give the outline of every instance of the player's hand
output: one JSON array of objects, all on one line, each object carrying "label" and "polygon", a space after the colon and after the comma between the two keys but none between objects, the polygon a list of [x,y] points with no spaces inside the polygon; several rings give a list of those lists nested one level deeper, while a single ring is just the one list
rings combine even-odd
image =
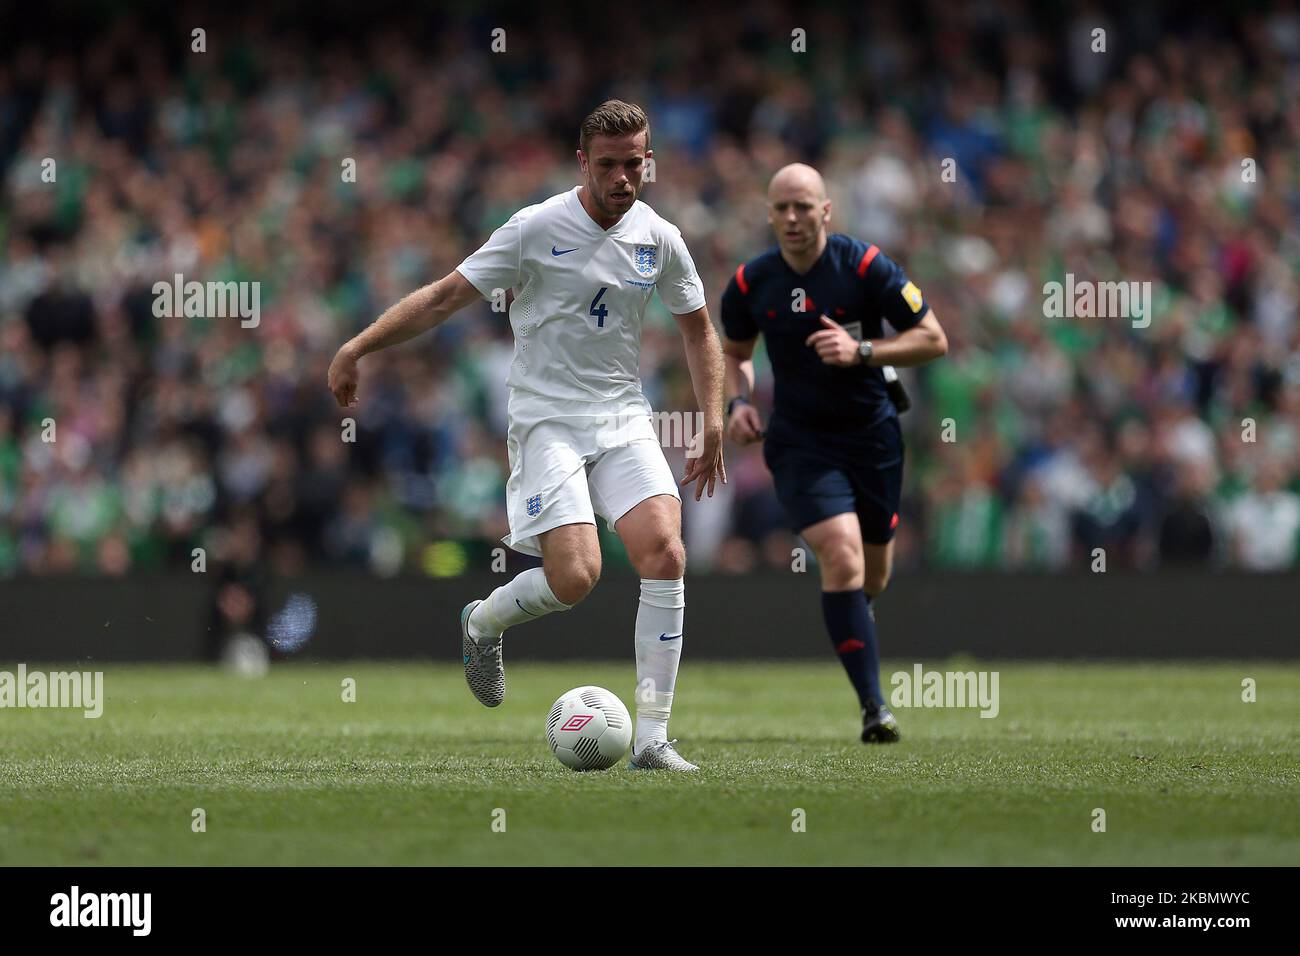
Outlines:
[{"label": "player's hand", "polygon": [[359,375],[357,358],[348,346],[344,345],[338,352],[332,361],[328,370],[327,381],[329,389],[333,394],[340,407],[349,407],[357,404],[357,391]]},{"label": "player's hand", "polygon": [[696,481],[695,500],[699,501],[707,486],[707,494],[712,498],[717,480],[727,483],[722,447],[722,427],[718,427],[708,428],[696,435],[687,451],[687,466],[681,487]]},{"label": "player's hand", "polygon": [[859,364],[858,341],[841,326],[825,315],[820,317],[823,328],[808,337],[805,344],[815,348],[820,359],[826,364],[843,367],[853,366]]},{"label": "player's hand", "polygon": [[761,417],[756,408],[747,402],[737,402],[728,422],[728,434],[732,441],[739,445],[747,445],[763,440],[763,429]]}]

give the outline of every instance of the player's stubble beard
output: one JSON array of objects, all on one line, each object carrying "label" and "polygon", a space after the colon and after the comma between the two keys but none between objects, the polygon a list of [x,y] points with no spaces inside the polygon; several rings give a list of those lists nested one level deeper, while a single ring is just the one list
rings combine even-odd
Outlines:
[{"label": "player's stubble beard", "polygon": [[608,187],[596,179],[593,165],[588,165],[584,171],[585,177],[584,187],[593,205],[602,218],[617,220],[630,211],[637,200],[643,183],[632,182],[631,178],[626,178],[624,188],[629,194],[624,208],[617,208],[610,203],[608,194],[617,188],[617,183],[611,183]]},{"label": "player's stubble beard", "polygon": [[639,187],[629,182],[625,188],[630,195],[625,208],[620,209],[612,206],[607,202],[607,196],[605,192],[597,189],[589,177],[586,186],[593,203],[601,216],[610,219],[618,219],[632,208],[639,195]]}]

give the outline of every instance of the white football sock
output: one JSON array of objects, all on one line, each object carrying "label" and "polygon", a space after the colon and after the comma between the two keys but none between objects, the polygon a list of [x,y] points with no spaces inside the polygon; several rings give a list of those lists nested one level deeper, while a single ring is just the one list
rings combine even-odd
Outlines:
[{"label": "white football sock", "polygon": [[641,580],[639,607],[635,627],[635,644],[637,667],[636,730],[633,752],[638,753],[649,743],[667,740],[667,729],[683,641],[684,601],[684,580],[679,578],[674,580]]},{"label": "white football sock", "polygon": [[542,568],[533,568],[522,572],[507,583],[495,589],[471,614],[469,620],[469,634],[476,643],[494,639],[510,627],[554,612],[568,610],[572,606],[563,603],[554,595]]}]

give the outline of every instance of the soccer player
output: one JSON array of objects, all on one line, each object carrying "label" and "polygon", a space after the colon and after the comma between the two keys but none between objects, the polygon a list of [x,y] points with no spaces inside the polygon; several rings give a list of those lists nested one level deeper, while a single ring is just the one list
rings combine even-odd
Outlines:
[{"label": "soccer player", "polygon": [[683,639],[685,554],[681,534],[681,504],[675,481],[659,445],[638,375],[643,313],[655,290],[679,325],[704,428],[688,455],[683,486],[693,483],[696,500],[726,478],[722,452],[722,355],[695,266],[678,229],[638,199],[651,150],[648,118],[638,106],[610,99],[582,121],[577,153],[581,185],[517,212],[448,276],[407,296],[340,349],[329,370],[329,387],[341,405],[355,404],[360,357],[432,329],[475,300],[511,292],[510,319],[517,344],[508,377],[508,448],[511,471],[506,490],[511,548],[542,557],[543,568],[527,570],[462,610],[460,628],[465,678],[478,701],[493,708],[505,698],[502,634],[514,625],[571,608],[591,592],[602,563],[594,515],[602,515],[620,536],[642,581],[634,634],[638,684],[632,769],[698,770],[678,754],[667,732]]},{"label": "soccer player", "polygon": [[[739,267],[724,292],[722,310],[729,437],[741,445],[764,440],[764,458],[773,475],[776,491],[794,528],[814,550],[821,572],[823,618],[827,631],[859,699],[863,717],[862,742],[891,742],[899,739],[898,723],[885,705],[880,685],[877,637],[871,601],[889,583],[902,477],[903,445],[896,409],[889,397],[882,367],[920,365],[946,354],[947,340],[932,310],[901,268],[878,248],[845,235],[826,233],[832,210],[821,175],[810,166],[797,164],[782,168],[769,183],[768,216],[779,246]],[[773,411],[765,433],[758,410],[750,402],[754,378],[752,357],[759,334],[764,335],[774,377]],[[887,320],[898,334],[883,338],[882,320]]]}]

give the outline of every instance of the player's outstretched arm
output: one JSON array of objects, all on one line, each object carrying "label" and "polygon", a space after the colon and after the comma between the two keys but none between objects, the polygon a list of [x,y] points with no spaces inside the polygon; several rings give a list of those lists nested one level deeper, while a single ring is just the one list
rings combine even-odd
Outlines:
[{"label": "player's outstretched arm", "polygon": [[712,497],[718,478],[727,483],[722,448],[723,415],[722,408],[723,362],[718,336],[709,317],[706,306],[694,311],[674,316],[683,336],[688,366],[698,404],[704,418],[704,430],[696,439],[698,444],[688,452],[687,469],[681,484],[696,483],[695,498],[698,502],[704,490]]},{"label": "player's outstretched arm", "polygon": [[753,355],[757,341],[756,337],[745,341],[738,341],[724,336],[723,344],[724,366],[724,394],[735,400],[727,415],[727,434],[736,444],[745,445],[761,440],[763,436],[762,418],[749,400],[754,388]]},{"label": "player's outstretched arm", "polygon": [[470,282],[456,270],[442,279],[416,290],[385,311],[377,320],[339,349],[328,370],[328,386],[340,406],[347,407],[357,403],[358,363],[362,356],[405,341],[439,325],[457,311],[479,298],[480,294]]}]

